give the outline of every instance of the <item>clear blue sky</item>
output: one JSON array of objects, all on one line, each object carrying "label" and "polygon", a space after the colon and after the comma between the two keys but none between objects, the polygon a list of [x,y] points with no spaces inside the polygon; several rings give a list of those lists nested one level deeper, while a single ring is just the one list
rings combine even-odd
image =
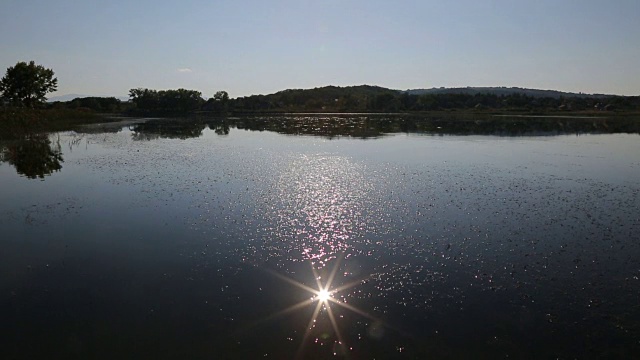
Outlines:
[{"label": "clear blue sky", "polygon": [[33,60],[54,70],[59,82],[58,95],[73,93],[92,95],[127,95],[130,88],[143,87],[158,89],[183,88],[200,90],[206,99],[218,90],[227,90],[232,97],[270,93],[289,88],[309,88],[331,85],[342,86],[368,84],[398,89],[467,86],[514,86],[580,92],[640,95],[640,0],[418,0],[414,1],[298,0],[172,1],[122,0],[1,0],[0,5],[0,72],[20,61]]}]

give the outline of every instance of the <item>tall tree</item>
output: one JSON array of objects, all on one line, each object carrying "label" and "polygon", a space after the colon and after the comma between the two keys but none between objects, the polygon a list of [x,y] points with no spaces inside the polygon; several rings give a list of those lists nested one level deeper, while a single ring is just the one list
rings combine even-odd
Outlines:
[{"label": "tall tree", "polygon": [[213,102],[214,108],[217,111],[226,111],[229,100],[228,92],[224,91],[218,91],[214,94],[213,98]]},{"label": "tall tree", "polygon": [[53,70],[45,68],[41,65],[36,65],[33,60],[28,63],[24,62],[18,62],[15,66],[7,68],[5,76],[0,81],[0,90],[5,98],[12,102],[15,105],[31,107],[41,104],[46,100],[45,94],[57,90],[57,78],[55,78]]},{"label": "tall tree", "polygon": [[138,88],[129,90],[129,95],[132,102],[136,104],[137,108],[142,110],[149,111],[154,111],[158,109],[159,103],[159,96],[157,91],[149,89],[143,88]]},{"label": "tall tree", "polygon": [[201,92],[194,90],[181,89],[173,90],[162,90],[158,91],[144,88],[137,88],[129,90],[129,95],[132,102],[134,102],[139,110],[154,113],[187,113],[198,109],[204,101],[201,96]]},{"label": "tall tree", "polygon": [[229,100],[229,96],[227,92],[225,91],[218,91],[214,94],[213,98],[217,101],[220,101],[224,103],[225,103]]}]

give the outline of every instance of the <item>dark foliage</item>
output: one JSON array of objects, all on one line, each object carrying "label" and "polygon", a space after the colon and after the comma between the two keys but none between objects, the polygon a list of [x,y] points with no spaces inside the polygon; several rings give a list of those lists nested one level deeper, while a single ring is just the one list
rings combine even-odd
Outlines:
[{"label": "dark foliage", "polygon": [[131,89],[129,93],[131,100],[136,106],[137,111],[149,114],[183,114],[198,110],[205,103],[199,91],[183,89],[171,90],[155,90],[143,88]]},{"label": "dark foliage", "polygon": [[12,108],[0,109],[0,140],[12,140],[21,139],[32,134],[39,134],[49,132],[76,130],[81,125],[114,121],[118,119],[111,119],[100,116],[90,111],[79,109],[53,108],[47,109]]},{"label": "dark foliage", "polygon": [[83,98],[76,98],[65,104],[68,108],[76,109],[80,108],[89,109],[93,111],[100,112],[115,112],[123,110],[122,101],[114,97],[85,97]]},{"label": "dark foliage", "polygon": [[57,90],[57,78],[55,78],[53,70],[45,68],[41,65],[36,65],[33,60],[28,63],[24,62],[18,62],[15,66],[7,68],[5,76],[0,81],[0,92],[3,98],[7,100],[11,105],[16,106],[34,107],[43,104],[46,99],[46,94]]},{"label": "dark foliage", "polygon": [[640,111],[640,97],[633,97],[602,95],[587,96],[580,94],[569,96],[556,96],[558,92],[541,92],[530,95],[526,91],[480,92],[478,88],[472,92],[431,92],[427,93],[405,92],[364,85],[351,87],[337,87],[333,86],[304,90],[287,90],[269,95],[257,95],[230,100],[226,109],[239,113],[264,112],[382,112],[449,111],[461,110],[468,111],[530,112],[581,111]]}]

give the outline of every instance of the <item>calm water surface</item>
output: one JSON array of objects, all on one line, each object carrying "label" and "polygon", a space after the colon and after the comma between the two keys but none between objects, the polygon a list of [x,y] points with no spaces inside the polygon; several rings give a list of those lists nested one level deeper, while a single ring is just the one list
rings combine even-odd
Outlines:
[{"label": "calm water surface", "polygon": [[[307,117],[272,120],[289,126],[273,128],[269,119],[178,123],[159,122],[36,136],[22,144],[5,143],[0,171],[0,356],[4,359],[49,358],[57,359],[172,358],[216,359],[435,358],[632,358],[640,355],[640,136],[636,133],[592,133],[550,130],[534,131],[443,131],[406,125],[364,126],[360,116],[334,127],[325,119]],[[328,299],[318,293],[328,289]]]}]

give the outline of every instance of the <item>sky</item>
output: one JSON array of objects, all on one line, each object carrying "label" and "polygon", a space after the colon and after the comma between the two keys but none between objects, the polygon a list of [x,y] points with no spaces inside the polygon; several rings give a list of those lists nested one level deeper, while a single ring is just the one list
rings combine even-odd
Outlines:
[{"label": "sky", "polygon": [[311,88],[329,85],[344,86],[368,84],[403,90],[419,88],[480,86],[510,86],[578,92],[640,96],[640,0],[386,0],[294,0],[165,1],[161,0],[0,0],[0,72],[18,62],[31,60],[55,71],[59,90],[51,95],[78,94],[97,96],[126,96],[131,88],[172,89],[183,88],[201,91],[205,99],[224,89],[232,97],[271,93],[290,88]]}]

